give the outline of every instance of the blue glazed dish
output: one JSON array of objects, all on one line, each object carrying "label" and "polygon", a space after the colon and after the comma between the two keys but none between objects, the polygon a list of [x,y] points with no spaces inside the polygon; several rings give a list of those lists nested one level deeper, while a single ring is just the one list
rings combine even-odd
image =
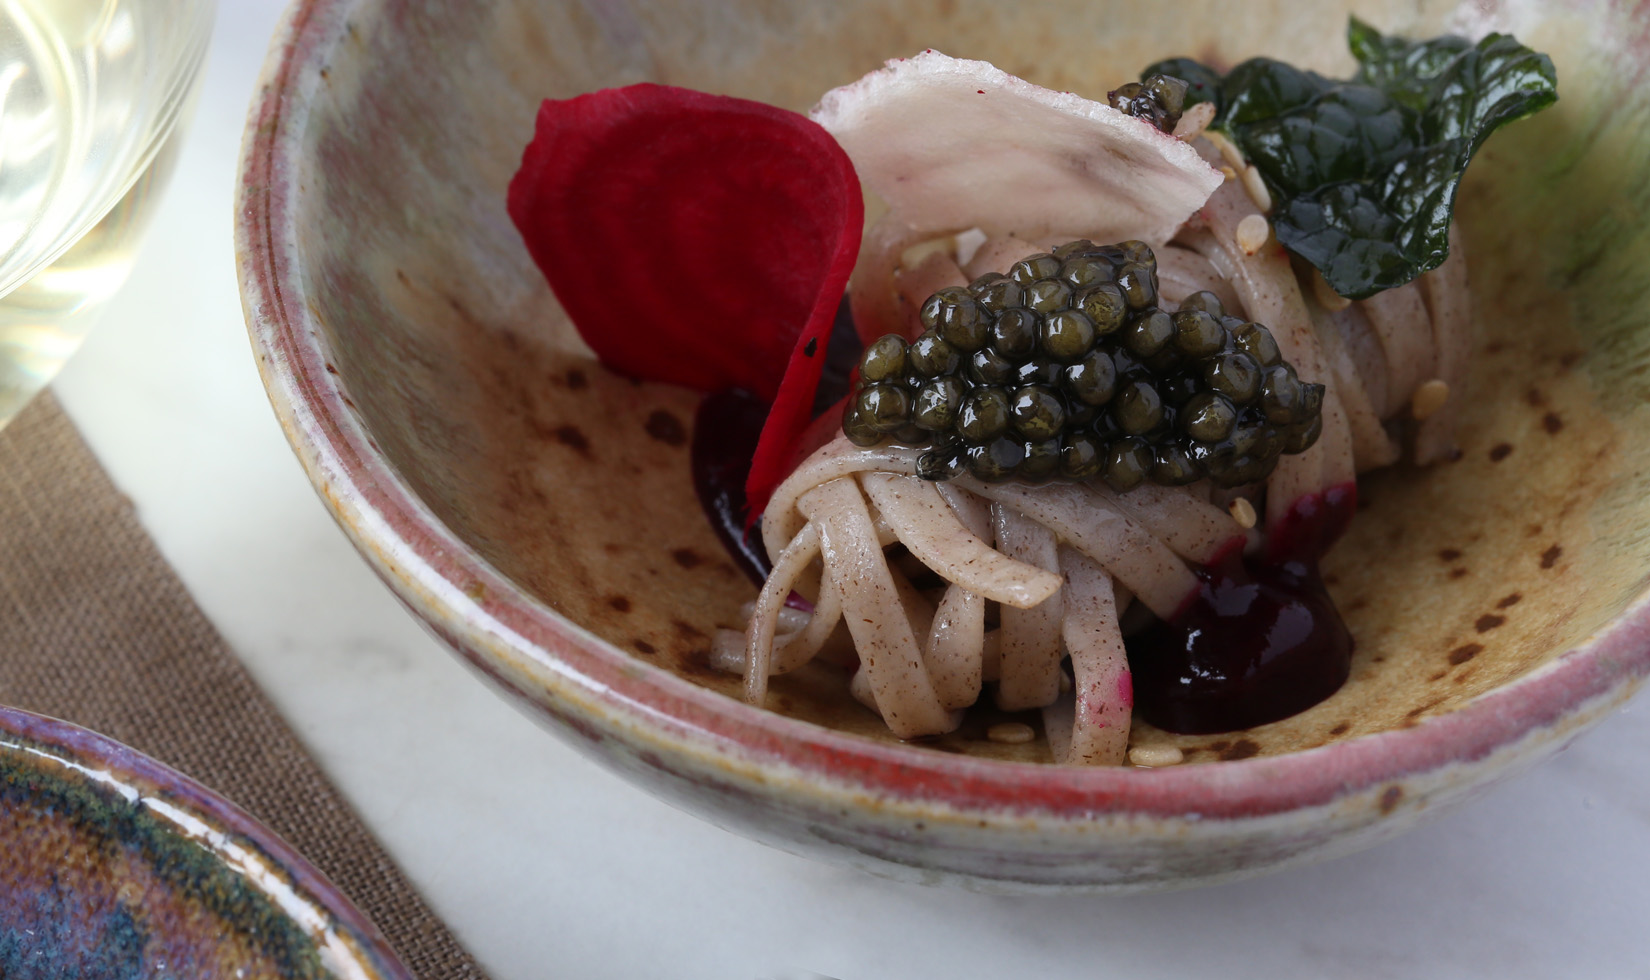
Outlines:
[{"label": "blue glazed dish", "polygon": [[318,871],[244,812],[196,782],[111,739],[66,723],[0,706],[0,976],[9,980],[133,980],[152,977],[233,977],[242,980],[412,980],[377,931]]}]

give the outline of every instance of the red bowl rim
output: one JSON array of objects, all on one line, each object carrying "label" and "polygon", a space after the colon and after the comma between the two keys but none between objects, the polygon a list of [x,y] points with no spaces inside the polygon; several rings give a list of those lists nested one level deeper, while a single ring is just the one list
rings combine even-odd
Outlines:
[{"label": "red bowl rim", "polygon": [[[1449,712],[1418,723],[1285,755],[1157,769],[1059,767],[972,758],[857,738],[749,706],[638,660],[548,609],[479,558],[432,514],[375,448],[327,361],[321,324],[305,300],[301,262],[295,248],[305,104],[359,0],[299,0],[275,39],[249,119],[238,187],[237,250],[247,320],[269,397],[299,458],[336,519],[398,595],[475,665],[593,739],[625,731],[645,733],[640,741],[734,764],[789,771],[816,784],[888,802],[940,807],[968,814],[1087,820],[1098,814],[1239,819],[1320,806],[1353,793],[1486,757],[1525,740],[1569,738],[1575,727],[1558,723],[1625,700],[1650,675],[1650,590],[1638,596],[1608,628],[1529,674]],[[525,662],[533,682],[519,680]]]}]

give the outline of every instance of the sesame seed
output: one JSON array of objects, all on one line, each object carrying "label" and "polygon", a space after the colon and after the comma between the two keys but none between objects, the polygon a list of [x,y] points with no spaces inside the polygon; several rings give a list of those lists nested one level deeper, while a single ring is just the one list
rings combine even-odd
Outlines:
[{"label": "sesame seed", "polygon": [[1025,744],[1033,740],[1035,736],[1034,730],[1028,725],[1018,722],[1004,722],[991,725],[987,731],[987,738],[993,742],[1005,744]]},{"label": "sesame seed", "polygon": [[1139,746],[1131,748],[1128,753],[1128,759],[1132,765],[1144,767],[1160,767],[1176,765],[1184,761],[1184,752],[1179,748],[1172,745],[1162,746]]},{"label": "sesame seed", "polygon": [[1206,131],[1203,135],[1215,146],[1224,160],[1236,171],[1241,171],[1245,166],[1246,162],[1240,150],[1227,138],[1221,133],[1214,131]]},{"label": "sesame seed", "polygon": [[976,227],[957,234],[954,239],[955,247],[955,261],[960,266],[967,265],[973,258],[978,251],[987,241],[988,237],[984,231]]},{"label": "sesame seed", "polygon": [[1257,168],[1252,165],[1248,165],[1243,168],[1242,179],[1246,191],[1257,207],[1263,212],[1270,212],[1272,208],[1271,196],[1264,183]]},{"label": "sesame seed", "polygon": [[1228,509],[1234,521],[1241,527],[1247,530],[1255,527],[1258,519],[1257,512],[1249,500],[1240,497],[1232,501]]},{"label": "sesame seed", "polygon": [[1266,218],[1260,214],[1250,214],[1242,219],[1236,227],[1235,236],[1238,247],[1247,255],[1254,255],[1263,247],[1270,236],[1270,226]]},{"label": "sesame seed", "polygon": [[1215,114],[1215,105],[1211,102],[1202,102],[1185,110],[1175,128],[1173,134],[1177,138],[1189,142],[1201,134],[1213,119]]},{"label": "sesame seed", "polygon": [[1411,412],[1414,419],[1418,421],[1425,420],[1443,407],[1449,399],[1450,391],[1448,384],[1440,379],[1435,378],[1424,382],[1413,393],[1411,401]]}]

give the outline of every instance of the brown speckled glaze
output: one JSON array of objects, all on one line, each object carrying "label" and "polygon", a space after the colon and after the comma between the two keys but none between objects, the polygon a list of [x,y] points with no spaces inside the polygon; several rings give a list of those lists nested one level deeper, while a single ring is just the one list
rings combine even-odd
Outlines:
[{"label": "brown speckled glaze", "polygon": [[124,746],[75,726],[0,706],[0,978],[112,978],[231,977],[249,980],[412,980],[371,925],[307,863],[251,818],[201,786]]},{"label": "brown speckled glaze", "polygon": [[[1236,21],[1218,4],[1014,4],[950,0],[905,3],[627,2],[417,4],[402,0],[305,0],[295,6],[272,51],[245,147],[237,241],[249,327],[272,402],[304,466],[345,530],[411,609],[510,694],[595,756],[684,805],[768,842],[893,875],[1001,888],[1143,888],[1219,880],[1366,847],[1546,756],[1630,696],[1650,669],[1647,379],[1650,327],[1631,289],[1613,280],[1648,233],[1613,221],[1613,200],[1645,201],[1647,189],[1621,166],[1650,112],[1638,78],[1646,56],[1614,41],[1641,9],[1598,1],[1556,14],[1492,6],[1489,17],[1555,57],[1564,97],[1556,108],[1491,140],[1461,194],[1482,333],[1456,461],[1422,472],[1400,467],[1365,480],[1359,518],[1324,570],[1358,642],[1351,682],[1325,703],[1283,722],[1225,736],[1172,736],[1142,726],[1136,744],[1178,744],[1190,764],[1160,771],[1055,769],[1040,737],[1021,746],[987,741],[984,715],[945,739],[901,745],[847,695],[841,674],[817,665],[776,681],[765,713],[736,702],[738,681],[707,668],[709,639],[755,592],[723,554],[693,498],[686,458],[696,396],[618,377],[591,360],[523,249],[502,204],[540,99],[647,79],[806,108],[822,91],[923,46],[986,59],[1047,86],[1100,94],[1153,57],[1190,53],[1225,61],[1262,53],[1346,72],[1340,7],[1258,4]],[[1391,32],[1437,33],[1448,7],[1391,3],[1358,10]]]}]

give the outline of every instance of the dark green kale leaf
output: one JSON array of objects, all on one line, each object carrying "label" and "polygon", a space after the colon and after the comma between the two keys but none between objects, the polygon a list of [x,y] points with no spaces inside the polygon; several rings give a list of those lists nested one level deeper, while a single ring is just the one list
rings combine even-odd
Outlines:
[{"label": "dark green kale leaf", "polygon": [[1419,42],[1386,36],[1353,17],[1348,28],[1348,43],[1361,68],[1352,80],[1334,80],[1263,57],[1243,62],[1224,77],[1187,58],[1155,63],[1146,72],[1196,76],[1187,101],[1215,101],[1218,127],[1227,133],[1261,173],[1276,203],[1273,224],[1280,242],[1319,269],[1331,287],[1349,298],[1362,298],[1409,281],[1442,263],[1448,254],[1448,228],[1460,179],[1474,154],[1495,128],[1551,105],[1556,99],[1556,77],[1550,59],[1521,45],[1509,35],[1491,34],[1476,44],[1455,36]]}]

